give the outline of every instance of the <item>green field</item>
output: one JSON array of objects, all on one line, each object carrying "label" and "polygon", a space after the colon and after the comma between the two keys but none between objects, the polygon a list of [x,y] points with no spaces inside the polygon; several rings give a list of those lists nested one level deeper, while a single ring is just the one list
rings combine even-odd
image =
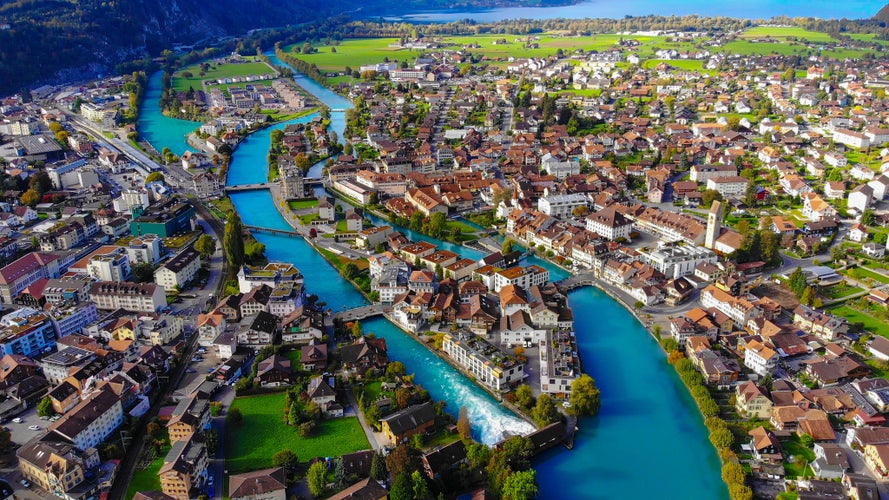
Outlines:
[{"label": "green field", "polygon": [[[800,44],[775,42],[766,42],[732,41],[723,45],[721,50],[730,54],[751,55],[767,55],[771,54],[786,55],[801,55],[816,51]],[[716,51],[721,51],[717,47]]]},{"label": "green field", "polygon": [[160,452],[153,462],[145,470],[138,470],[134,473],[126,494],[126,498],[131,499],[138,491],[160,491],[161,487],[158,473],[163,465],[164,459],[171,447],[166,445]]},{"label": "green field", "polygon": [[[601,50],[615,45],[621,37],[617,35],[595,35],[591,37],[565,37],[553,35],[540,35],[538,40],[531,40],[539,46],[535,48],[527,48],[518,35],[492,35],[462,36],[443,37],[442,42],[450,49],[462,49],[465,45],[478,44],[478,48],[466,48],[465,51],[484,56],[487,60],[504,62],[511,57],[541,57],[555,54],[560,48],[567,53],[581,47],[586,50]],[[397,42],[398,38],[366,38],[346,40],[333,47],[336,52],[331,51],[332,46],[316,46],[318,53],[308,54],[294,54],[299,58],[308,62],[317,64],[322,71],[341,71],[347,66],[356,71],[361,65],[379,63],[386,57],[393,61],[412,61],[421,54],[421,50],[389,48],[390,44]],[[506,39],[505,44],[494,44],[495,40]],[[294,46],[287,46],[283,49],[290,52]],[[648,40],[653,37],[640,37]]]},{"label": "green field", "polygon": [[793,435],[789,440],[782,442],[787,456],[794,455],[794,463],[787,461],[784,464],[785,471],[788,477],[801,477],[807,472],[812,475],[812,470],[808,468],[808,464],[812,462],[815,458],[814,452],[803,445],[798,435]]},{"label": "green field", "polygon": [[805,39],[810,42],[834,42],[836,40],[826,33],[809,31],[800,27],[785,27],[763,26],[757,26],[746,31],[740,36],[743,38],[766,38],[785,39],[790,38]]},{"label": "green field", "polygon": [[309,199],[311,200],[289,201],[287,202],[290,208],[294,210],[301,210],[306,209],[313,208],[317,207],[319,203],[317,199]]},{"label": "green field", "polygon": [[[174,89],[178,91],[187,91],[190,87],[200,91],[203,87],[203,81],[206,80],[240,76],[266,74],[275,72],[269,66],[262,62],[247,62],[245,63],[234,63],[215,65],[211,63],[210,69],[202,77],[200,74],[201,69],[199,64],[189,66],[175,73],[172,84]],[[193,76],[190,78],[185,78],[181,75],[186,72],[190,72]]]},{"label": "green field", "polygon": [[830,308],[828,312],[845,318],[851,323],[863,323],[864,329],[874,334],[889,338],[889,324],[879,320],[869,315],[860,312],[848,306],[843,305],[838,307]]},{"label": "green field", "polygon": [[865,268],[859,267],[849,270],[846,274],[857,280],[865,281],[869,278],[873,280],[874,283],[878,283],[889,284],[889,277]]},{"label": "green field", "polygon": [[673,60],[650,59],[643,62],[642,66],[647,69],[654,68],[662,62],[676,68],[684,70],[708,73],[715,73],[713,70],[704,70],[704,61],[702,60],[687,59]]},{"label": "green field", "polygon": [[240,409],[244,418],[243,422],[235,429],[227,425],[226,448],[226,465],[228,470],[233,473],[272,467],[272,457],[277,452],[286,449],[291,449],[304,464],[315,457],[337,457],[347,453],[368,449],[369,444],[358,420],[354,417],[326,420],[322,421],[316,434],[308,439],[300,437],[296,428],[285,425],[282,419],[285,396],[284,392],[259,396],[237,397],[231,407]]}]

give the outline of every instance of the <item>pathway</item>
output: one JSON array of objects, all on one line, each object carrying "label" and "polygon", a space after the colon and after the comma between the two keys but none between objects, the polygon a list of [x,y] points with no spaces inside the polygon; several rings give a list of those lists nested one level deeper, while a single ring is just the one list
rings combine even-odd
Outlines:
[{"label": "pathway", "polygon": [[368,424],[357,402],[351,387],[350,387],[345,391],[350,404],[354,410],[371,447],[375,451],[379,451],[383,449],[383,447],[377,440],[375,436],[373,427]]}]

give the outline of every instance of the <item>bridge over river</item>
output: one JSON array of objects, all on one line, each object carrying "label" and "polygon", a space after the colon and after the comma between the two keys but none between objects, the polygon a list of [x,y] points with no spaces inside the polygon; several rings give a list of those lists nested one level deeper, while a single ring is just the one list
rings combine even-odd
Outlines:
[{"label": "bridge over river", "polygon": [[[238,185],[228,186],[225,187],[226,193],[240,192],[260,190],[270,189],[273,186],[279,184],[276,182],[267,182],[263,183],[241,184]],[[302,180],[305,186],[316,186],[323,185],[324,179],[319,177],[307,177]]]},{"label": "bridge over river", "polygon": [[362,306],[346,309],[333,313],[333,316],[348,322],[349,321],[361,320],[375,316],[379,316],[391,311],[391,307],[377,303],[377,304]]}]

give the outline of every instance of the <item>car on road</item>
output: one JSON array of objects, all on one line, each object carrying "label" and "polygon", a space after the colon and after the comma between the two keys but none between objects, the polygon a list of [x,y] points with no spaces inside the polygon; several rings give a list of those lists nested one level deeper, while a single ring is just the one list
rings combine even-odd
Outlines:
[{"label": "car on road", "polygon": [[214,483],[214,476],[210,475],[208,478],[207,484],[212,487]]},{"label": "car on road", "polygon": [[32,425],[27,428],[30,430],[34,431],[38,431],[42,428],[38,425]]},{"label": "car on road", "polygon": [[186,373],[196,373],[196,371],[197,370],[193,369],[190,368],[186,370]]},{"label": "car on road", "polygon": [[20,483],[23,487],[28,488],[32,485],[31,484],[27,479],[24,479],[20,480]]},{"label": "car on road", "polygon": [[17,417],[12,420],[15,423],[23,423],[23,419],[21,417]]}]

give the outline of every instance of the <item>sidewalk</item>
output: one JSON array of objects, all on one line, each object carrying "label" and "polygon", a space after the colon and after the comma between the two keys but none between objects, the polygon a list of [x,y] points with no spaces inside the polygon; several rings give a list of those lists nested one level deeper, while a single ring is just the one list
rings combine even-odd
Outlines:
[{"label": "sidewalk", "polygon": [[376,434],[372,426],[367,423],[363,414],[357,402],[351,387],[349,387],[346,393],[349,400],[363,429],[371,447],[375,451],[380,451],[384,448],[378,441],[375,435]]}]

